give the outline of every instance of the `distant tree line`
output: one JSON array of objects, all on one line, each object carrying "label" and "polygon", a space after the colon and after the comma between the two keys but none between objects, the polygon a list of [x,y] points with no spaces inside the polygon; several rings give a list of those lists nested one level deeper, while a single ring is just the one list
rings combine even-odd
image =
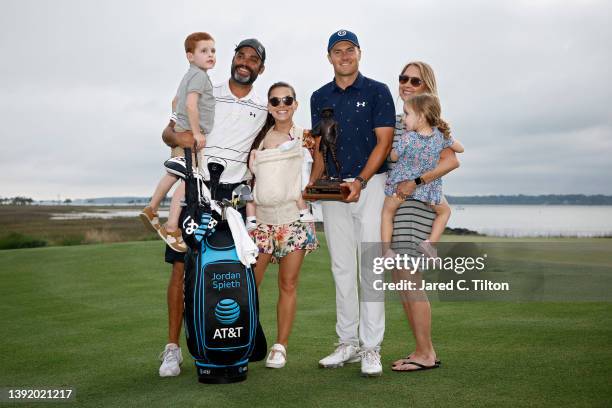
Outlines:
[{"label": "distant tree line", "polygon": [[450,204],[459,205],[477,204],[482,205],[612,205],[612,196],[602,195],[585,195],[581,194],[559,195],[521,195],[498,195],[476,196],[445,196]]},{"label": "distant tree line", "polygon": [[3,205],[29,205],[33,203],[34,201],[33,199],[29,197],[17,196],[15,197],[0,197],[0,204]]},{"label": "distant tree line", "polygon": [[[0,205],[29,205],[34,204],[35,200],[29,197],[17,196],[15,197],[0,197]],[[70,204],[73,202],[71,198],[67,198],[62,201],[58,200],[56,204]]]}]

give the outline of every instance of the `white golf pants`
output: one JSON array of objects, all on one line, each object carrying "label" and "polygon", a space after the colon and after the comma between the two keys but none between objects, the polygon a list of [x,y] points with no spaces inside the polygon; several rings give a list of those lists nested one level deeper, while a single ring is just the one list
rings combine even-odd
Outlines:
[{"label": "white golf pants", "polygon": [[383,339],[385,326],[384,301],[367,302],[359,300],[359,286],[364,281],[359,271],[361,260],[361,243],[366,242],[374,243],[381,241],[381,214],[384,201],[384,186],[387,174],[376,174],[369,180],[366,188],[362,190],[358,202],[350,203],[331,201],[322,202],[322,208],[325,234],[330,254],[332,271],[335,280],[337,317],[336,331],[340,342],[358,345],[365,349],[379,349]]}]

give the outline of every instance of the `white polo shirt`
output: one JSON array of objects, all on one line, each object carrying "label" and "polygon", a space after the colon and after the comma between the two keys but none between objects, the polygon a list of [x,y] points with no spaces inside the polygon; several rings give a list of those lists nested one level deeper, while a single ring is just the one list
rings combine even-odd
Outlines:
[{"label": "white polo shirt", "polygon": [[224,160],[225,169],[221,176],[220,183],[238,183],[245,180],[249,180],[252,176],[246,164],[252,143],[265,122],[267,114],[267,102],[256,94],[254,88],[243,98],[238,98],[231,93],[228,80],[213,87],[213,93],[215,100],[214,126],[210,134],[206,135],[206,145],[200,155],[200,172],[206,181],[210,179],[207,166],[208,161],[213,158]]}]

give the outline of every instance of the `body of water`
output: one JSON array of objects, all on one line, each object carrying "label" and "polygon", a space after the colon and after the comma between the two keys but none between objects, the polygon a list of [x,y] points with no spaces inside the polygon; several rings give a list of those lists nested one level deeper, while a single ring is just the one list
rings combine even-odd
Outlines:
[{"label": "body of water", "polygon": [[[563,206],[493,205],[450,205],[453,211],[448,226],[454,228],[464,228],[488,235],[495,236],[521,237],[556,236],[570,236],[587,237],[612,236],[612,206],[577,206],[567,205]],[[124,209],[101,209],[96,211],[53,214],[52,219],[58,220],[94,218],[137,217],[140,211],[140,207],[134,210]],[[314,213],[317,220],[321,220],[322,216],[319,208],[315,207]],[[167,211],[161,210],[160,215],[161,219],[167,217]]]},{"label": "body of water", "polygon": [[[102,209],[94,211],[84,212],[55,213],[51,215],[51,220],[74,220],[98,218],[99,219],[106,219],[126,217],[138,217],[141,211],[141,208],[132,210],[126,209]],[[160,210],[158,215],[162,218],[168,218],[168,210]]]},{"label": "body of water", "polygon": [[451,205],[452,213],[448,226],[455,228],[460,227],[476,231],[487,235],[517,237],[556,236],[576,236],[581,237],[612,236],[612,206],[580,206],[566,205],[562,206],[528,205]]}]

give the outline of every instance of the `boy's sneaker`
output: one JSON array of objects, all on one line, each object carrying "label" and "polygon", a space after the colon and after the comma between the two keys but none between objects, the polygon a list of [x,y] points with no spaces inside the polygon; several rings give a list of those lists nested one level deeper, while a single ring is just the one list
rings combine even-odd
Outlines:
[{"label": "boy's sneaker", "polygon": [[265,363],[266,367],[271,368],[283,368],[286,363],[286,351],[285,347],[281,344],[274,344],[271,348]]},{"label": "boy's sneaker", "polygon": [[312,213],[307,209],[302,209],[304,210],[300,210],[300,219],[299,217],[300,222],[306,223],[307,222],[315,222],[315,219]]},{"label": "boy's sneaker", "polygon": [[335,368],[342,367],[346,363],[353,363],[358,362],[362,359],[359,353],[359,347],[351,344],[345,343],[338,343],[337,347],[333,353],[319,361],[319,367],[324,368]]},{"label": "boy's sneaker", "polygon": [[165,350],[161,353],[159,358],[162,363],[159,369],[159,373],[160,377],[164,377],[177,376],[180,374],[180,365],[182,364],[183,360],[180,347],[174,343],[170,343],[166,345]]},{"label": "boy's sneaker", "polygon": [[159,216],[158,218],[158,213],[154,212],[150,206],[147,206],[140,212],[139,217],[147,229],[148,229],[152,232],[157,232],[160,227]]},{"label": "boy's sneaker", "polygon": [[164,166],[167,172],[180,178],[184,180],[186,177],[187,170],[185,158],[180,156],[166,160],[164,163]]},{"label": "boy's sneaker", "polygon": [[184,241],[182,237],[182,233],[180,229],[170,232],[166,230],[165,226],[161,226],[157,231],[159,235],[174,251],[183,253],[187,251],[187,246]]},{"label": "boy's sneaker", "polygon": [[365,350],[361,352],[361,372],[362,376],[370,377],[374,377],[381,376],[382,372],[381,357],[379,351],[370,349],[371,350]]},{"label": "boy's sneaker", "polygon": [[424,257],[431,258],[437,258],[437,250],[429,240],[425,240],[419,245],[418,250],[426,256]]}]

